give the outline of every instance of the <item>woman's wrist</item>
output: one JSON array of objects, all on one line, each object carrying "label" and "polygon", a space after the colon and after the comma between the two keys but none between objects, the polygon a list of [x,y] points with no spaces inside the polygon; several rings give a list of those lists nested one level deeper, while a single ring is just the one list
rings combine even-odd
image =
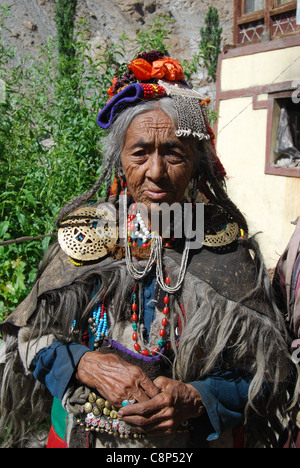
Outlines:
[{"label": "woman's wrist", "polygon": [[198,391],[192,385],[188,384],[186,384],[189,390],[191,399],[191,414],[188,419],[192,419],[200,417],[204,412],[205,410],[205,406],[204,406],[200,395]]}]

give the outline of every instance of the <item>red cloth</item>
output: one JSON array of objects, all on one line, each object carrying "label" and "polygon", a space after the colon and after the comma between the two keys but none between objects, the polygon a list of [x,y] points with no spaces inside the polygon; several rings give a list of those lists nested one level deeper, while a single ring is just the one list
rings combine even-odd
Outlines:
[{"label": "red cloth", "polygon": [[300,431],[296,426],[292,426],[294,427],[290,428],[290,432],[288,436],[288,438],[283,447],[284,448],[300,448]]},{"label": "red cloth", "polygon": [[233,437],[233,448],[245,448],[244,439],[244,428],[242,425],[241,427],[232,431]]},{"label": "red cloth", "polygon": [[52,425],[49,433],[48,440],[46,448],[68,448],[68,446],[66,442],[57,435],[53,427]]}]

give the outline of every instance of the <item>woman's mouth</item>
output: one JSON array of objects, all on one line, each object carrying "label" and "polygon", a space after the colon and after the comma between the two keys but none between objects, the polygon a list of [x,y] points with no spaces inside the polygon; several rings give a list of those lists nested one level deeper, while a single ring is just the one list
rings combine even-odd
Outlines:
[{"label": "woman's mouth", "polygon": [[146,190],[144,193],[147,197],[153,199],[153,200],[157,200],[164,199],[169,193],[168,191],[158,190]]}]

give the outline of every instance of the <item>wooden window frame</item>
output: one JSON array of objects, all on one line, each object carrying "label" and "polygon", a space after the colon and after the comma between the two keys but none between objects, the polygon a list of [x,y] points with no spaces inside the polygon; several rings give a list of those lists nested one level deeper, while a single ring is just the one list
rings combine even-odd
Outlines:
[{"label": "wooden window frame", "polygon": [[265,9],[260,10],[244,14],[245,8],[245,0],[234,0],[234,35],[233,33],[234,44],[241,45],[238,43],[239,27],[240,25],[249,23],[257,21],[264,19],[264,23],[266,27],[266,32],[271,33],[272,21],[271,17],[285,12],[292,11],[297,9],[297,0],[292,0],[282,5],[278,5],[278,0],[266,0]]},{"label": "wooden window frame", "polygon": [[294,91],[293,82],[290,82],[279,85],[271,85],[268,93],[269,97],[268,101],[262,101],[260,102],[255,100],[254,105],[254,109],[268,109],[267,126],[266,154],[265,165],[265,174],[280,176],[299,178],[300,176],[300,168],[278,167],[273,166],[273,154],[276,138],[278,122],[278,117],[275,119],[275,106],[277,105],[277,101],[281,99],[287,98],[291,99]]},{"label": "wooden window frame", "polygon": [[297,0],[292,0],[284,4],[280,5],[278,5],[278,1],[277,0],[273,0],[272,2],[271,0],[270,11],[270,15],[274,15],[297,9]]},{"label": "wooden window frame", "polygon": [[[262,43],[250,44],[244,46],[233,48],[219,55],[216,90],[216,109],[220,109],[221,103],[228,100],[233,100],[238,98],[251,97],[252,101],[253,110],[266,110],[267,114],[266,119],[266,139],[264,153],[264,173],[271,175],[300,178],[300,168],[276,167],[272,165],[273,161],[274,139],[275,132],[277,131],[274,110],[276,113],[276,100],[283,98],[296,98],[296,103],[300,105],[300,80],[297,78],[292,81],[279,82],[248,87],[239,89],[236,87],[226,90],[222,90],[221,81],[223,61],[237,57],[250,56],[259,53],[300,46],[300,34],[271,41],[267,41]],[[214,131],[218,139],[220,121],[218,119],[214,126]]]}]

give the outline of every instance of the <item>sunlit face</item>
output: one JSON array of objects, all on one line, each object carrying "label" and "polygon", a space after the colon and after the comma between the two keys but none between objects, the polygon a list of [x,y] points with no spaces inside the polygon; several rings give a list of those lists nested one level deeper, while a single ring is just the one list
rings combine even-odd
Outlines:
[{"label": "sunlit face", "polygon": [[175,134],[174,126],[170,117],[160,110],[156,110],[142,114],[134,119],[127,131],[125,142],[122,152],[121,159],[127,182],[128,189],[136,202],[145,204],[149,211],[152,204],[167,203],[171,205],[176,202],[181,202],[193,172],[193,154],[188,144],[178,138]]}]

